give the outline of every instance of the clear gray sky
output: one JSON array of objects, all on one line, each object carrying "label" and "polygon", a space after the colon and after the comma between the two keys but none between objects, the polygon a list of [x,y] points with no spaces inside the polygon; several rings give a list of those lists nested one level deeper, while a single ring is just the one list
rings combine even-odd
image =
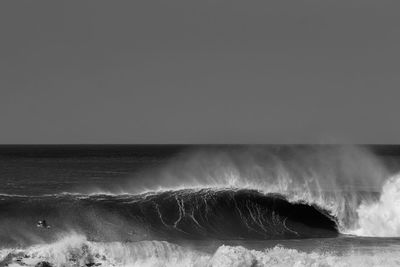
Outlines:
[{"label": "clear gray sky", "polygon": [[400,1],[341,0],[211,1],[150,1],[72,1],[40,1],[2,0],[0,4],[0,143],[242,143],[400,143]]}]

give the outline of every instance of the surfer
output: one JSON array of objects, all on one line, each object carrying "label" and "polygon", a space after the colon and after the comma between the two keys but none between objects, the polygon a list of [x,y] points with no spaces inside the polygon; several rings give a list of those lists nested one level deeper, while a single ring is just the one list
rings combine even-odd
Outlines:
[{"label": "surfer", "polygon": [[45,228],[47,229],[51,227],[47,224],[46,220],[39,220],[36,226],[39,228]]}]

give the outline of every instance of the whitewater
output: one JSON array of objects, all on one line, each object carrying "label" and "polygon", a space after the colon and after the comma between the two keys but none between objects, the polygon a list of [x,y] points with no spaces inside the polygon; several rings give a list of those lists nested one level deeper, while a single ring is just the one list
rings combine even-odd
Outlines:
[{"label": "whitewater", "polygon": [[376,250],[371,253],[362,252],[355,250],[339,255],[330,252],[316,251],[307,253],[294,249],[286,248],[279,246],[263,250],[248,249],[242,246],[232,246],[220,245],[213,254],[169,243],[165,241],[143,241],[126,243],[116,242],[88,242],[84,236],[72,234],[55,243],[46,245],[38,245],[23,249],[4,250],[0,255],[3,259],[2,266],[34,266],[38,263],[46,262],[53,263],[57,266],[216,266],[325,266],[398,266],[400,262],[399,246],[387,248],[383,251]]},{"label": "whitewater", "polygon": [[[400,266],[400,178],[397,155],[380,155],[367,147],[343,146],[270,146],[200,147],[192,146],[175,148],[129,147],[21,148],[16,152],[10,148],[0,150],[2,188],[0,192],[0,266],[362,266]],[[35,222],[43,217],[53,225],[50,231],[35,228]]]}]

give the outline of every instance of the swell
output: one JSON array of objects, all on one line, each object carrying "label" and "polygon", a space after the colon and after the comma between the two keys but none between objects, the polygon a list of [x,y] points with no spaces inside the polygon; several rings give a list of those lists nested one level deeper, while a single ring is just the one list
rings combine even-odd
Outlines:
[{"label": "swell", "polygon": [[[42,241],[46,242],[51,240],[59,233],[74,231],[84,234],[93,240],[100,240],[129,241],[151,239],[161,240],[182,239],[279,239],[325,237],[338,236],[337,225],[335,219],[329,215],[327,211],[306,203],[291,203],[281,195],[275,194],[264,194],[254,190],[210,189],[182,190],[132,195],[70,195],[66,194],[31,197],[17,196],[0,196],[0,239],[8,243],[28,244]],[[48,230],[36,228],[36,221],[44,218],[53,227]]]}]

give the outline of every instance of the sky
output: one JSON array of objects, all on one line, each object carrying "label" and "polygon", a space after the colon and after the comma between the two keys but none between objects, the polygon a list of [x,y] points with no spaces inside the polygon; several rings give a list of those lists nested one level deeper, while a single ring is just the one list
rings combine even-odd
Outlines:
[{"label": "sky", "polygon": [[98,144],[247,143],[275,144],[280,143],[400,143],[400,29],[400,1],[340,0],[318,0],[224,1],[218,0],[186,1],[107,1],[99,0],[77,1],[42,1],[2,0],[0,4],[0,144]]}]

